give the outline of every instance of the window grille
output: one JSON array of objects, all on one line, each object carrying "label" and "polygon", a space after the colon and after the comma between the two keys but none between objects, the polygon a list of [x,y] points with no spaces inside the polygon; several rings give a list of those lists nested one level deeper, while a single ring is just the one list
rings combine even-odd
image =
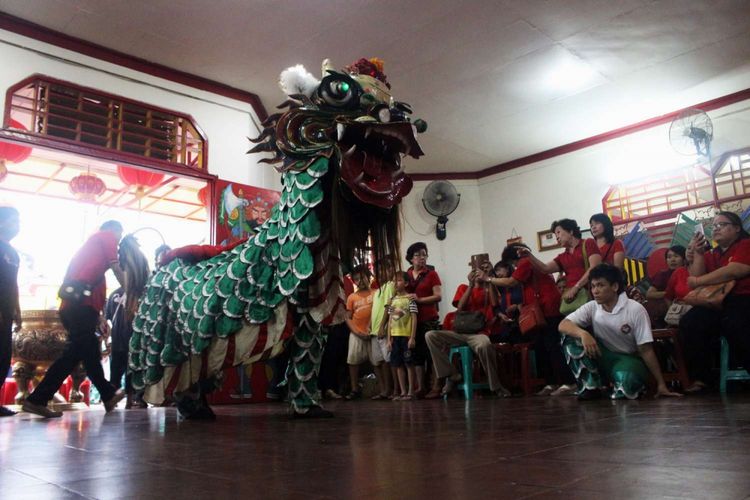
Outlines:
[{"label": "window grille", "polygon": [[205,170],[205,141],[189,118],[175,113],[114,96],[41,77],[35,77],[14,88],[10,97],[10,116],[23,124],[32,134],[85,146],[120,152],[191,168]]}]

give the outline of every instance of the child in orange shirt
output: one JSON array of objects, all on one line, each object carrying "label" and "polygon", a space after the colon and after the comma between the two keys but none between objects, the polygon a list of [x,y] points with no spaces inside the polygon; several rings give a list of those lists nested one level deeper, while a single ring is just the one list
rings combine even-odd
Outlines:
[{"label": "child in orange shirt", "polygon": [[347,298],[347,316],[346,323],[350,331],[347,360],[351,384],[351,392],[346,396],[347,400],[361,398],[361,392],[358,381],[359,375],[359,365],[370,359],[371,347],[370,324],[374,292],[370,287],[370,272],[366,266],[358,266],[351,272],[351,278],[358,289]]}]

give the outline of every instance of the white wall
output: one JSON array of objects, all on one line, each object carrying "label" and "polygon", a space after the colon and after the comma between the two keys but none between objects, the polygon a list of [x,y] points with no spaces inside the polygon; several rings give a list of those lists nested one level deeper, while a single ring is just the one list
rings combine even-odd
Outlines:
[{"label": "white wall", "polygon": [[[411,192],[402,202],[402,257],[409,245],[418,241],[426,242],[429,252],[428,263],[435,267],[443,283],[443,299],[440,306],[441,317],[453,308],[450,303],[458,284],[465,282],[469,269],[468,264],[470,255],[486,251],[482,231],[479,189],[476,181],[457,181],[453,182],[461,196],[460,202],[455,212],[448,217],[446,240],[438,241],[435,235],[436,218],[426,212],[421,201],[425,188],[430,182],[416,182]],[[491,252],[490,259],[499,260],[499,256]],[[402,264],[407,268],[409,264],[404,260]]]},{"label": "white wall", "polygon": [[[256,163],[260,156],[244,154],[251,146],[246,137],[258,135],[258,119],[250,104],[238,101],[155,77],[50,45],[9,32],[0,30],[0,64],[4,70],[0,74],[0,89],[5,89],[32,74],[37,73],[171,110],[191,115],[196,123],[205,134],[209,145],[209,172],[227,180],[273,189],[280,188],[280,177],[271,166]],[[0,92],[0,105],[5,106],[5,92]],[[279,90],[279,102],[284,98]]]}]

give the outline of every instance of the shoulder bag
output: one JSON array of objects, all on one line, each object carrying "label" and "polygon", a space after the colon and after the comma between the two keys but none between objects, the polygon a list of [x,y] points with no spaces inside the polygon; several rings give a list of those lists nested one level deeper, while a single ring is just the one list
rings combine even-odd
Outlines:
[{"label": "shoulder bag", "polygon": [[476,334],[483,330],[487,324],[486,311],[490,291],[485,290],[485,304],[482,312],[476,311],[457,311],[454,318],[453,329],[456,333],[463,334]]},{"label": "shoulder bag", "polygon": [[693,307],[687,304],[681,303],[673,302],[668,309],[665,316],[664,315],[664,320],[667,325],[676,327],[679,326],[680,321],[683,316]]},{"label": "shoulder bag", "polygon": [[532,284],[534,291],[535,300],[530,304],[522,306],[520,312],[518,323],[522,335],[527,335],[544,329],[547,324],[540,302],[540,296],[536,272],[532,270]]},{"label": "shoulder bag", "polygon": [[710,285],[700,286],[691,291],[682,299],[683,303],[693,306],[705,307],[715,309],[721,309],[723,301],[735,286],[735,280],[731,280],[726,282]]}]

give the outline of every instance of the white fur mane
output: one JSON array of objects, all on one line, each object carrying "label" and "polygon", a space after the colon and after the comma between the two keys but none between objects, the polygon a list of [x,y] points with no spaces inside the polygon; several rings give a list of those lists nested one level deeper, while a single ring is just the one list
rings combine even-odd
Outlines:
[{"label": "white fur mane", "polygon": [[301,65],[297,65],[284,70],[280,75],[279,80],[279,84],[281,88],[287,95],[303,94],[310,98],[321,82],[310,73]]}]

